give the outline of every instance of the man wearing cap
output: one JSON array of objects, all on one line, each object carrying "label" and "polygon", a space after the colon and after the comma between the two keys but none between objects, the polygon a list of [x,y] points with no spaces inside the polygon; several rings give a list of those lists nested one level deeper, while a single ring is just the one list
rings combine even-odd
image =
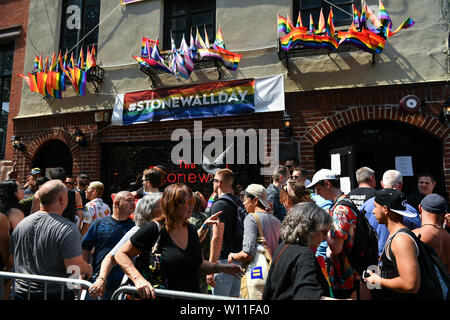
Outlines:
[{"label": "man wearing cap", "polygon": [[411,212],[406,211],[406,198],[404,194],[397,189],[382,189],[376,192],[374,201],[375,207],[373,212],[379,223],[385,225],[389,231],[389,237],[380,258],[381,276],[369,270],[370,276],[365,280],[369,288],[376,289],[382,289],[381,296],[379,292],[373,292],[384,299],[402,299],[415,298],[420,288],[421,283],[420,276],[420,268],[418,259],[419,251],[414,235],[403,223],[403,217],[412,216]]},{"label": "man wearing cap", "polygon": [[418,238],[420,234],[420,239],[434,249],[441,260],[447,268],[447,270],[450,274],[450,234],[443,229],[443,216],[447,213],[448,207],[444,198],[437,194],[430,194],[425,196],[419,205],[419,210],[422,222],[422,227],[412,230]]},{"label": "man wearing cap", "polygon": [[305,186],[308,188],[314,188],[316,194],[327,200],[334,202],[329,211],[333,218],[333,226],[327,236],[327,241],[332,254],[330,258],[331,259],[329,276],[335,297],[345,299],[350,297],[355,298],[354,291],[359,285],[356,272],[351,267],[346,253],[352,249],[356,227],[357,214],[352,207],[356,208],[341,190],[339,184],[337,177],[330,169],[322,169],[314,174],[311,184]]},{"label": "man wearing cap", "polygon": [[[381,255],[383,249],[389,234],[389,232],[385,225],[379,224],[373,213],[374,207],[374,197],[373,197],[364,202],[360,209],[361,212],[364,211],[366,212],[366,217],[370,225],[376,230],[378,238],[378,243],[379,255]],[[383,175],[381,183],[382,188],[394,188],[400,191],[402,190],[403,182],[403,178],[401,172],[394,170],[387,170]],[[411,230],[421,227],[421,223],[418,212],[411,206],[407,202],[406,207],[406,211],[412,213],[408,216],[405,216],[403,220],[404,225]]]},{"label": "man wearing cap", "polygon": [[235,261],[246,263],[250,262],[256,254],[257,246],[258,228],[258,224],[252,213],[256,214],[260,222],[262,229],[264,238],[271,255],[272,255],[278,245],[281,223],[274,215],[270,213],[271,207],[267,199],[267,193],[263,185],[257,184],[251,184],[245,189],[244,205],[248,213],[244,221],[244,234],[242,247],[242,251],[238,253],[230,253],[228,257],[228,263]]}]

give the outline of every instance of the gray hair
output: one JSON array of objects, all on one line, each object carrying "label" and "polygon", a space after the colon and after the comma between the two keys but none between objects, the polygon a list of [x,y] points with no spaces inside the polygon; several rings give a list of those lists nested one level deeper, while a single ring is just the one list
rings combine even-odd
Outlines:
[{"label": "gray hair", "polygon": [[159,205],[159,202],[162,197],[162,193],[152,193],[145,196],[139,200],[136,206],[135,211],[135,224],[140,227],[149,222],[153,219],[153,210],[157,209]]},{"label": "gray hair", "polygon": [[286,177],[290,174],[289,170],[286,166],[280,165],[274,169],[272,176],[272,181],[274,181],[278,182],[279,180],[279,175]]},{"label": "gray hair", "polygon": [[383,175],[382,181],[383,183],[384,188],[394,188],[398,187],[398,185],[402,183],[403,179],[401,172],[400,172],[396,170],[387,170]]},{"label": "gray hair", "polygon": [[371,168],[367,167],[362,167],[356,171],[356,179],[358,184],[364,183],[365,182],[369,182],[370,177],[374,176],[375,172]]},{"label": "gray hair", "polygon": [[286,216],[281,225],[280,234],[280,238],[287,244],[299,244],[305,246],[309,246],[311,242],[311,237],[318,232],[327,228],[332,222],[331,216],[323,209],[318,206],[313,202],[304,202],[296,204],[294,207],[293,206]]}]

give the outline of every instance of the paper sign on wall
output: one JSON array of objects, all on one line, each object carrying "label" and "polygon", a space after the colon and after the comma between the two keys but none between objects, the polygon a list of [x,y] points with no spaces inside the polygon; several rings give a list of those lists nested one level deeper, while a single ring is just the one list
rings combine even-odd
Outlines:
[{"label": "paper sign on wall", "polygon": [[340,185],[341,191],[347,194],[351,191],[351,184],[350,177],[341,177],[340,180]]},{"label": "paper sign on wall", "polygon": [[403,176],[414,176],[412,162],[412,157],[410,156],[397,156],[399,157],[395,157],[395,168],[402,173]]},{"label": "paper sign on wall", "polygon": [[340,154],[332,154],[331,157],[331,171],[337,175],[340,175],[341,173],[341,165]]}]

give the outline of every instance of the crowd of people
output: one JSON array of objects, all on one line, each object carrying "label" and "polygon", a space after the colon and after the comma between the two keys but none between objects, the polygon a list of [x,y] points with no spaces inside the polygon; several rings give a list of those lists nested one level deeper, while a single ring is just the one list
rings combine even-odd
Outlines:
[{"label": "crowd of people", "polygon": [[[30,171],[24,184],[10,177],[0,183],[0,270],[47,276],[68,277],[75,272],[93,284],[87,292],[86,299],[111,299],[112,294],[122,285],[136,286],[138,295],[126,295],[126,299],[141,299],[156,298],[155,288],[234,297],[240,297],[243,289],[242,277],[264,244],[270,257],[268,274],[259,276],[266,282],[259,293],[264,300],[324,299],[431,299],[424,283],[422,242],[430,246],[444,267],[441,291],[443,297],[448,296],[448,274],[450,270],[450,216],[445,198],[433,192],[436,182],[431,174],[419,174],[417,191],[409,195],[402,194],[403,176],[398,170],[389,170],[383,173],[380,190],[376,189],[375,171],[364,166],[355,172],[358,187],[346,194],[341,190],[338,176],[330,169],[320,169],[311,177],[293,160],[275,168],[268,187],[254,183],[236,188],[236,175],[228,168],[214,170],[212,194],[204,195],[183,183],[167,184],[165,166],[153,166],[142,172],[142,187],[136,191],[121,191],[111,196],[111,208],[103,199],[105,187],[101,181],[90,181],[87,173],[82,172],[76,177],[68,176],[63,168],[51,168],[46,178],[38,167]],[[377,235],[378,273],[372,268],[365,273],[357,269],[350,255],[357,236],[357,225],[364,216]],[[4,299],[43,299],[43,284],[18,280],[11,291],[11,282],[5,282],[1,294]],[[46,299],[61,299],[60,285],[48,285]],[[75,299],[74,290],[64,288],[63,299]]]}]

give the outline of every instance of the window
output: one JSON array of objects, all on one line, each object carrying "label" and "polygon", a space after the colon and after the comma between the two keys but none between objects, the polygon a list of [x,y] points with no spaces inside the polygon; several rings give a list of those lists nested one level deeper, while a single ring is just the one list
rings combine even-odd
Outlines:
[{"label": "window", "polygon": [[6,140],[9,109],[10,96],[11,82],[11,78],[13,63],[14,45],[0,45],[0,101],[1,105],[0,122],[0,158],[4,159]]},{"label": "window", "polygon": [[[317,28],[319,20],[320,11],[323,7],[323,12],[326,22],[328,17],[330,9],[330,3],[334,4],[333,9],[334,23],[336,27],[348,25],[352,25],[351,24],[353,20],[352,15],[352,3],[359,9],[358,1],[342,0],[330,0],[326,1],[316,0],[294,0],[293,7],[293,21],[294,25],[296,25],[298,14],[300,11],[303,24],[305,27],[309,27],[310,13],[312,15],[316,29]],[[347,13],[343,12],[344,9]]]},{"label": "window", "polygon": [[210,44],[214,43],[215,33],[215,13],[216,7],[215,0],[194,0],[190,1],[178,0],[166,0],[164,3],[164,24],[163,47],[164,50],[169,50],[171,47],[171,34],[173,38],[176,46],[178,48],[184,35],[189,46],[191,29],[195,40],[196,28],[198,25],[199,32],[203,39],[205,39],[204,30],[204,25],[206,28]]},{"label": "window", "polygon": [[74,57],[78,57],[82,46],[85,55],[87,51],[87,47],[98,43],[98,26],[100,14],[100,0],[64,0],[62,8],[60,47],[62,54],[70,50],[81,40],[83,41],[73,50]]}]

